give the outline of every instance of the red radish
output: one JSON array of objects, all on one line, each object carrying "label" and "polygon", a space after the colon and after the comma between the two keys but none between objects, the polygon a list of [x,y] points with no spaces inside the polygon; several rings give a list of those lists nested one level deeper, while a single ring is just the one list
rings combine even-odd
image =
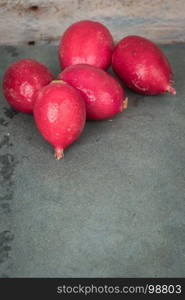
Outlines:
[{"label": "red radish", "polygon": [[3,82],[3,87],[4,95],[11,106],[17,110],[26,113],[33,113],[33,105],[36,93],[41,88],[51,82],[53,78],[47,67],[42,64],[41,63],[31,59],[23,59],[16,62],[11,65],[7,70],[4,75]]},{"label": "red radish", "polygon": [[73,24],[66,30],[61,39],[59,49],[59,57],[62,69],[68,66],[81,63],[88,64],[105,69],[106,69],[110,66],[113,47],[113,39],[108,29],[101,23],[89,20],[83,20]]},{"label": "red radish", "polygon": [[160,94],[166,92],[176,94],[175,88],[171,87],[172,81],[172,72],[171,67],[166,57],[158,46],[151,41],[142,37],[136,36],[127,36],[120,41],[116,46],[113,53],[112,58],[112,67],[115,72],[123,81],[128,87],[139,93],[144,94],[153,95]]},{"label": "red radish", "polygon": [[67,68],[61,73],[58,78],[67,82],[80,91],[84,98],[86,103],[87,119],[94,120],[100,120],[104,119],[109,118],[122,111],[125,105],[125,101],[124,93],[123,89],[117,80],[103,70],[89,65],[83,64],[74,65]]},{"label": "red radish", "polygon": [[43,136],[48,142],[54,146],[55,150],[55,156],[58,160],[63,157],[63,150],[71,144],[78,138],[82,131],[84,127],[86,114],[84,101],[80,95],[80,93],[72,87],[66,83],[61,81],[52,81],[50,84],[44,87],[38,92],[35,103],[34,108],[34,116],[36,124],[39,130]]}]

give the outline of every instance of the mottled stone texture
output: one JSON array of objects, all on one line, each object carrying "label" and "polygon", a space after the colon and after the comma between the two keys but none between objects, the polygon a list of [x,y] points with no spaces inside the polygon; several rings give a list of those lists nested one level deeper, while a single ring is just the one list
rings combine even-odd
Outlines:
[{"label": "mottled stone texture", "polygon": [[[176,96],[168,95],[149,97],[138,95],[126,89],[126,94],[129,98],[129,109],[112,120],[100,122],[88,122],[85,131],[79,140],[65,152],[65,158],[57,162],[53,156],[53,150],[44,140],[36,130],[32,116],[14,112],[9,107],[1,93],[0,98],[0,277],[7,277],[97,277],[148,277],[185,277],[185,110],[185,89],[184,85],[185,49],[184,44],[162,46],[173,66],[177,92]],[[29,57],[37,59],[46,64],[56,76],[59,71],[56,46],[23,47],[3,46],[0,49],[1,56],[0,65],[0,78],[10,63],[21,58]]]},{"label": "mottled stone texture", "polygon": [[180,42],[185,41],[185,0],[94,0],[26,0],[0,0],[0,44],[8,44],[12,45],[19,44],[37,44],[41,43],[54,44],[58,43],[58,39],[67,27],[73,22],[83,19],[90,19],[102,22],[109,27],[116,41],[129,34],[138,34],[152,39],[155,41],[163,43]]}]

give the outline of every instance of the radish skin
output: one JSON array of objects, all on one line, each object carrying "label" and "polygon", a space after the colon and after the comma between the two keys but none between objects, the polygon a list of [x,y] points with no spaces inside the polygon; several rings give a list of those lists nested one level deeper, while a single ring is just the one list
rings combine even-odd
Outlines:
[{"label": "radish skin", "polygon": [[87,114],[87,119],[92,120],[101,120],[113,117],[113,116],[122,111],[126,108],[127,104],[125,101],[124,90],[116,79],[109,74],[103,70],[90,65],[82,64],[74,65],[67,68],[61,73],[59,74],[58,79],[65,81],[74,87],[79,90],[85,101]]},{"label": "radish skin", "polygon": [[37,96],[34,107],[34,116],[37,128],[45,139],[54,147],[55,151],[55,157],[59,159],[63,158],[64,154],[64,149],[70,145],[79,137],[83,130],[85,123],[86,116],[85,105],[84,101],[77,90],[76,90],[65,82],[55,80],[45,87],[40,90]]},{"label": "radish skin", "polygon": [[7,70],[4,75],[3,82],[3,89],[4,95],[7,100],[12,107],[17,110],[26,113],[33,113],[33,107],[35,99],[37,93],[42,87],[46,85],[52,81],[53,77],[48,68],[39,62],[35,60],[31,59],[23,59],[16,62],[11,65]]},{"label": "radish skin", "polygon": [[160,48],[155,44],[151,41],[145,38],[138,36],[127,36],[120,41],[116,46],[113,52],[112,59],[112,67],[114,71],[123,81],[128,87],[136,92],[143,94],[150,95],[154,95],[161,94],[167,92],[172,94],[176,94],[175,89],[171,86],[172,82],[172,70],[170,64],[168,60]]},{"label": "radish skin", "polygon": [[111,62],[111,58],[113,49],[113,39],[108,29],[101,23],[89,20],[83,20],[73,24],[66,30],[61,38],[59,48],[59,59],[62,69],[75,64],[89,64],[106,70],[110,66]]}]

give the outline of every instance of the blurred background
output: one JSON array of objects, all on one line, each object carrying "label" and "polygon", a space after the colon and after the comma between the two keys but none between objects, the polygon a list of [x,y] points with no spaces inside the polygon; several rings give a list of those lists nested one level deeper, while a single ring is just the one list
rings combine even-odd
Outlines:
[{"label": "blurred background", "polygon": [[10,44],[14,45],[21,44],[29,44],[31,45],[39,43],[54,44],[58,43],[58,39],[67,27],[73,22],[83,19],[87,19],[98,20],[108,26],[116,40],[120,39],[124,36],[130,34],[139,34],[152,39],[160,43],[180,42],[185,41],[185,0],[92,0],[42,0],[36,1],[26,0],[0,0],[0,44]]}]

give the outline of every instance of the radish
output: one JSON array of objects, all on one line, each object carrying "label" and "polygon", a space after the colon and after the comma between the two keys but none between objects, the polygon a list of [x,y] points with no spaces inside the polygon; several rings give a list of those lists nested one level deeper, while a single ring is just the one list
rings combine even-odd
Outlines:
[{"label": "radish", "polygon": [[111,57],[113,49],[113,39],[108,29],[101,23],[89,20],[83,20],[73,24],[66,30],[61,39],[59,47],[59,58],[62,69],[67,67],[71,65],[84,63],[99,67],[103,69],[107,69],[110,65],[111,61]]},{"label": "radish", "polygon": [[90,65],[82,64],[74,65],[67,68],[61,73],[60,73],[58,78],[67,82],[80,91],[85,101],[86,105],[87,119],[94,120],[100,120],[113,117],[116,114],[122,111],[125,106],[126,109],[126,104],[123,89],[117,80],[103,70]]},{"label": "radish", "polygon": [[4,75],[3,82],[3,89],[4,95],[7,100],[12,107],[17,110],[26,113],[33,113],[33,106],[36,94],[39,89],[46,85],[53,80],[53,78],[48,68],[39,62],[35,60],[29,59],[23,59],[16,62],[11,65],[7,70]]},{"label": "radish", "polygon": [[112,59],[112,67],[115,72],[123,81],[127,86],[137,92],[142,94],[155,95],[167,92],[174,94],[176,93],[175,89],[171,86],[172,82],[172,72],[171,67],[167,59],[163,53],[158,46],[151,41],[145,38],[138,36],[127,36],[120,41],[116,46],[113,52]]},{"label": "radish", "polygon": [[84,101],[77,90],[72,87],[66,83],[61,81],[52,81],[50,84],[44,87],[38,92],[35,103],[34,108],[34,116],[36,124],[39,130],[43,136],[48,142],[54,146],[55,150],[55,156],[58,160],[64,156],[63,150],[71,144],[78,138],[82,131],[84,127],[86,114]]}]

